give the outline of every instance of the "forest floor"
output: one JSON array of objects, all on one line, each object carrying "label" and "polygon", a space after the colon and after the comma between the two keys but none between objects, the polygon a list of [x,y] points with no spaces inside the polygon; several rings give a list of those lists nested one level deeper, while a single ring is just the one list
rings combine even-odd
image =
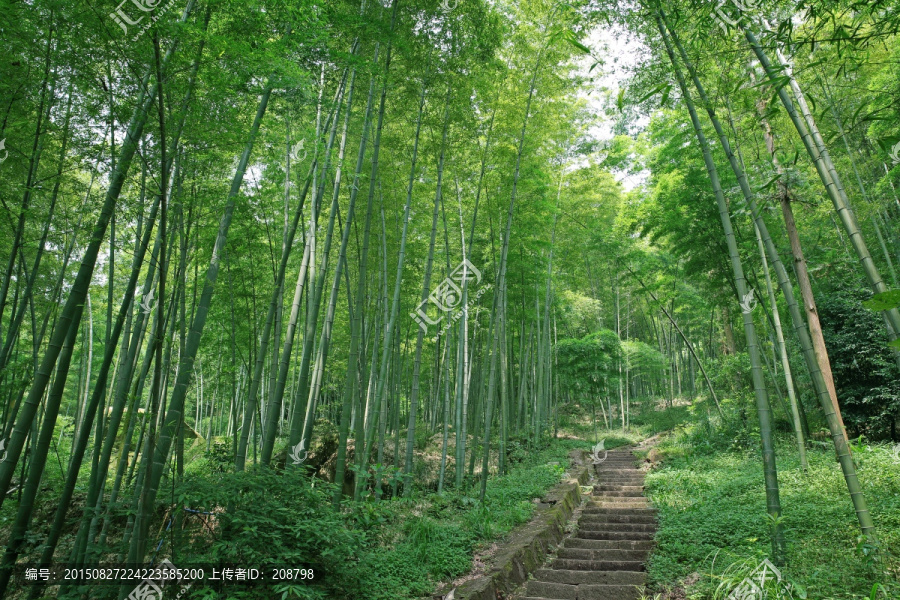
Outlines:
[{"label": "forest floor", "polygon": [[[258,531],[240,550],[266,560],[280,561],[299,552],[318,556],[327,547],[334,557],[319,597],[388,600],[424,598],[479,574],[513,529],[531,520],[537,500],[564,477],[571,449],[589,450],[601,438],[609,449],[654,439],[654,449],[637,455],[646,461],[645,495],[658,512],[658,529],[647,569],[650,598],[657,600],[718,600],[769,553],[762,472],[758,436],[742,427],[709,423],[704,402],[647,402],[633,417],[630,430],[597,428],[582,415],[560,415],[560,425],[539,449],[522,439],[510,439],[507,475],[489,478],[484,502],[479,501],[479,481],[455,489],[452,456],[448,461],[444,493],[424,489],[407,498],[390,498],[390,485],[381,501],[368,498],[332,509],[327,483],[304,488],[285,474],[228,473],[214,469],[215,453],[197,463],[206,466],[188,477],[183,503],[202,510],[222,504],[234,488],[261,490],[236,509],[247,526]],[[810,442],[808,475],[801,472],[791,437],[782,433],[776,447],[788,555],[782,573],[793,585],[795,599],[834,600],[900,598],[900,476],[900,462],[885,445],[853,445],[860,476],[879,533],[881,552],[859,542],[859,529],[832,449]],[[207,560],[228,550],[227,540],[201,539],[194,545],[182,535],[160,545],[162,556],[179,556]],[[432,438],[419,450],[427,459],[419,482],[438,472],[440,452]],[[43,498],[52,498],[65,457],[64,443],[60,464],[49,467]],[[306,514],[301,524],[273,522],[272,514]],[[44,525],[27,545],[25,556],[36,556]],[[0,516],[0,531],[6,527],[15,503],[9,502]],[[315,530],[324,547],[312,545],[302,537]],[[39,515],[50,515],[52,502],[40,502]],[[64,536],[63,549],[70,544],[71,531]]]},{"label": "forest floor", "polygon": [[511,597],[520,600],[544,600],[574,598],[598,600],[639,600],[641,589],[646,580],[645,563],[654,544],[655,512],[643,494],[644,470],[638,466],[633,445],[605,453],[601,462],[593,465],[590,491],[582,505],[578,507],[567,525],[567,534],[561,544],[548,556],[543,568],[536,570],[532,579]]},{"label": "forest floor", "polygon": [[[678,401],[669,406],[661,402],[654,407],[646,407],[634,421],[629,442],[654,440],[637,454],[646,461],[645,494],[658,512],[658,528],[648,565],[648,600],[722,600],[770,554],[758,436],[735,425],[714,425],[702,417],[703,407]],[[778,434],[776,449],[784,527],[787,543],[787,561],[780,571],[794,599],[835,600],[900,598],[900,462],[887,445],[857,443],[853,446],[860,479],[878,530],[880,548],[864,543],[833,451],[825,442],[809,442],[807,474],[802,473],[792,435]],[[574,434],[586,440],[606,437],[608,448],[620,445],[621,430],[595,430],[576,425]]]},{"label": "forest floor", "polygon": [[[663,436],[653,453],[658,462],[646,478],[646,493],[659,514],[659,527],[649,565],[649,580],[658,600],[722,598],[769,554],[768,527],[758,438],[740,430],[717,429],[694,423]],[[812,442],[808,451],[809,472],[803,475],[792,439],[786,434],[778,438],[776,451],[784,529],[787,540],[787,560],[780,573],[793,587],[793,597],[826,600],[900,598],[900,462],[886,445],[854,445],[854,455],[863,489],[878,530],[880,551],[862,542],[859,527],[833,449]]]}]

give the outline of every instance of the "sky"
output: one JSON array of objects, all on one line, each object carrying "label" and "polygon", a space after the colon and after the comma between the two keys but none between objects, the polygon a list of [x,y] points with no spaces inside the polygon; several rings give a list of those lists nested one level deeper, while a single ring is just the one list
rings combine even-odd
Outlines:
[{"label": "sky", "polygon": [[[585,99],[590,107],[599,115],[604,115],[614,103],[621,87],[625,86],[630,75],[647,55],[647,48],[626,31],[618,26],[598,26],[590,32],[582,42],[593,51],[591,56],[586,55],[578,61],[579,75],[594,78],[594,85],[586,92],[579,92],[579,98]],[[622,184],[625,191],[629,191],[642,184],[650,173],[644,172],[634,174],[613,171],[615,178]],[[588,131],[597,141],[607,141],[613,138],[613,120],[606,117]],[[637,123],[641,129],[649,123],[649,115],[641,116]],[[603,63],[590,71],[591,66],[599,59]]]}]

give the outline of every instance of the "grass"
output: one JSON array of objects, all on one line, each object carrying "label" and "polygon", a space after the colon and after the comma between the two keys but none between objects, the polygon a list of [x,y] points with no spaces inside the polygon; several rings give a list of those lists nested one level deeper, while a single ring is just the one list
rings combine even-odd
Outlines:
[{"label": "grass", "polygon": [[[723,597],[720,583],[742,565],[756,565],[770,553],[762,467],[758,439],[752,432],[717,429],[703,422],[678,429],[656,448],[664,463],[646,477],[647,494],[659,511],[658,546],[651,556],[648,575],[659,592],[680,582],[690,600]],[[859,528],[839,466],[831,449],[815,446],[808,451],[809,473],[802,474],[793,440],[787,435],[778,438],[776,448],[784,531],[788,542],[787,562],[781,572],[794,586],[794,597],[826,600],[900,597],[898,553],[900,549],[900,467],[886,446],[860,445],[855,453],[860,481],[876,523],[881,547],[878,552],[860,542]]]},{"label": "grass", "polygon": [[[315,562],[326,585],[284,585],[274,590],[233,589],[223,595],[197,584],[183,598],[225,598],[237,600],[277,597],[311,600],[328,598],[380,600],[412,599],[426,596],[442,584],[469,573],[506,534],[532,518],[537,500],[560,481],[568,465],[568,453],[575,448],[590,450],[592,443],[577,439],[553,439],[547,436],[538,450],[527,440],[515,438],[506,475],[489,477],[484,502],[479,501],[478,471],[474,483],[457,489],[453,485],[452,460],[448,466],[447,486],[443,494],[431,493],[429,484],[418,487],[410,497],[345,501],[338,511],[330,507],[331,485],[298,473],[278,473],[256,468],[239,474],[231,473],[231,458],[216,445],[210,454],[203,453],[189,464],[184,484],[161,504],[184,505],[203,511],[231,505],[233,515],[219,515],[212,535],[191,520],[194,527],[176,540],[167,534],[159,556],[178,554],[176,564],[184,561],[289,564]],[[50,490],[57,490],[62,483],[57,461],[50,460],[45,479]],[[49,515],[55,505],[53,493],[47,493],[39,507],[38,515]],[[607,433],[607,449],[631,442],[630,438]],[[26,546],[26,556],[36,555],[40,536]],[[15,501],[10,501],[0,519],[14,515]],[[66,459],[67,444],[61,444],[61,463]],[[67,531],[63,546],[70,544],[72,531]],[[231,534],[222,536],[227,520]],[[151,530],[158,532],[159,522]]]},{"label": "grass", "polygon": [[602,426],[603,422],[598,413],[599,428],[595,428],[592,418],[590,407],[579,404],[570,404],[560,407],[561,412],[559,428],[559,435],[597,441],[604,438],[607,449],[622,445],[633,444],[659,433],[670,430],[694,419],[696,414],[710,411],[715,406],[704,397],[700,396],[691,401],[681,398],[676,399],[672,406],[667,406],[664,400],[646,398],[632,399],[630,403],[629,431],[614,427],[621,422],[616,414],[612,421],[613,428],[607,429]]},{"label": "grass", "polygon": [[[344,502],[340,510],[330,508],[330,487],[320,480],[294,479],[264,472],[245,474],[244,479],[218,471],[212,462],[195,465],[197,478],[190,487],[190,506],[221,505],[240,488],[248,506],[232,517],[243,521],[246,541],[239,551],[289,563],[290,557],[331,555],[322,565],[337,583],[332,587],[287,585],[275,590],[278,597],[306,600],[364,598],[368,600],[408,600],[428,596],[436,589],[453,586],[480,565],[514,528],[532,519],[537,500],[562,479],[571,449],[589,449],[602,438],[607,450],[663,433],[651,457],[657,466],[646,476],[647,494],[659,511],[658,543],[648,565],[652,594],[659,600],[721,600],[770,553],[758,433],[737,420],[723,427],[711,402],[700,398],[691,403],[677,399],[671,407],[659,401],[637,400],[633,406],[630,431],[596,429],[585,407],[571,406],[559,417],[558,438],[546,437],[538,450],[525,439],[510,439],[508,474],[488,478],[485,502],[479,500],[479,480],[458,489],[452,486],[452,460],[448,468],[448,487],[439,495],[423,484],[410,497]],[[855,443],[854,454],[862,484],[878,529],[880,547],[876,550],[860,542],[858,525],[833,450],[813,443],[808,451],[809,473],[801,473],[792,436],[783,433],[776,441],[783,523],[788,544],[787,563],[781,570],[796,599],[835,600],[900,598],[900,467],[889,447]],[[230,591],[226,597],[237,600],[271,597],[270,592]],[[420,457],[433,457],[435,441],[424,437]],[[219,556],[234,539],[207,540]],[[209,591],[196,586],[184,598],[212,598]],[[59,484],[54,464],[47,465],[51,488]],[[738,414],[730,401],[723,401],[727,414]]]},{"label": "grass", "polygon": [[[513,466],[505,476],[489,478],[484,503],[479,502],[479,487],[447,490],[441,496],[435,493],[411,499],[398,498],[372,505],[382,518],[380,528],[370,530],[373,537],[369,555],[361,571],[365,574],[363,588],[367,590],[367,599],[378,600],[413,598],[428,594],[441,584],[469,573],[475,560],[482,558],[485,551],[515,527],[530,520],[535,508],[535,502],[560,481],[568,464],[568,452],[577,448],[588,450],[590,446],[583,440],[551,439],[545,448],[527,453],[523,461]],[[346,505],[353,511],[365,510],[365,502]],[[609,447],[626,443],[613,441]]]}]

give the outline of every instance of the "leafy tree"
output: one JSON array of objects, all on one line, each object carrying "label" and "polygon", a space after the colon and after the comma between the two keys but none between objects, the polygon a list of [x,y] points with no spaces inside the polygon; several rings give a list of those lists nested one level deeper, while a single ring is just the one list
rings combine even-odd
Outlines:
[{"label": "leafy tree", "polygon": [[854,435],[864,435],[870,439],[897,439],[897,422],[900,417],[900,372],[889,348],[879,315],[863,306],[862,302],[872,295],[866,289],[845,287],[821,295],[819,306],[827,347],[832,361],[839,400],[849,428]]}]

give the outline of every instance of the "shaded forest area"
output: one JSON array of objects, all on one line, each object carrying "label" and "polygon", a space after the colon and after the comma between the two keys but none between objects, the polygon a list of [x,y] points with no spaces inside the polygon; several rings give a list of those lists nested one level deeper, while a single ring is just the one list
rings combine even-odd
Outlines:
[{"label": "shaded forest area", "polygon": [[128,0],[119,3],[0,0],[0,275],[0,598],[127,598],[140,580],[26,580],[28,567],[229,565],[295,571],[267,586],[189,584],[178,598],[421,599],[470,572],[508,532],[531,519],[538,498],[562,479],[569,450],[658,439],[646,488],[662,517],[648,573],[657,598],[727,598],[723,582],[763,555],[792,575],[795,598],[896,598],[900,544],[900,174],[900,8],[888,1],[813,0],[800,2],[543,0]]}]

